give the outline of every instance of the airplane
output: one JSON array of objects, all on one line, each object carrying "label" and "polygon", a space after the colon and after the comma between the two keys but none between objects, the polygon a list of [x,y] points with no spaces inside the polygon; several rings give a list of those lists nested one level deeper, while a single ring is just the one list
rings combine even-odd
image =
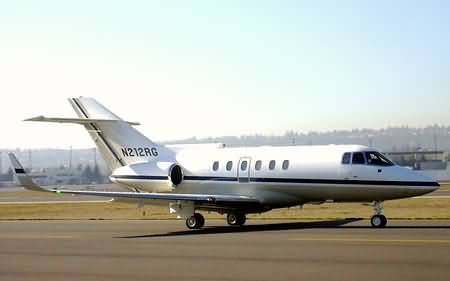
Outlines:
[{"label": "airplane", "polygon": [[437,190],[440,186],[438,182],[413,170],[396,165],[377,149],[359,145],[339,145],[235,147],[231,148],[222,146],[172,147],[156,144],[133,127],[140,123],[124,121],[94,99],[88,97],[70,98],[70,102],[79,118],[53,118],[42,116],[31,118],[23,121],[70,123],[78,124],[84,126],[96,145],[110,172],[110,180],[124,188],[124,191],[98,191],[50,189],[37,185],[27,173],[14,155],[9,155],[17,177],[21,185],[30,190],[66,194],[98,196],[111,198],[115,201],[142,204],[168,205],[170,213],[174,213],[180,219],[185,219],[186,225],[189,229],[201,229],[206,221],[200,211],[216,212],[226,215],[226,222],[232,226],[244,225],[247,214],[267,212],[274,209],[332,202],[360,202],[374,207],[374,214],[370,220],[372,227],[385,227],[388,219],[383,215],[383,201],[418,196]]}]

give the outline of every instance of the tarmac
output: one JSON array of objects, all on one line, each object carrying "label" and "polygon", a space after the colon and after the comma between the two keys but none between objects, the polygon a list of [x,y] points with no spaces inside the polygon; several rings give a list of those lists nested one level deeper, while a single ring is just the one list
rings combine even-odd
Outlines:
[{"label": "tarmac", "polygon": [[368,226],[368,221],[356,220],[321,221],[313,222],[251,220],[244,227],[230,227],[222,220],[207,221],[204,230],[187,230],[182,220],[136,220],[126,221],[104,220],[80,221],[0,221],[0,280],[149,280],[253,280],[258,281],[271,280],[378,280],[450,280],[450,221],[445,220],[423,221],[403,221],[391,220],[385,229],[375,229]]}]

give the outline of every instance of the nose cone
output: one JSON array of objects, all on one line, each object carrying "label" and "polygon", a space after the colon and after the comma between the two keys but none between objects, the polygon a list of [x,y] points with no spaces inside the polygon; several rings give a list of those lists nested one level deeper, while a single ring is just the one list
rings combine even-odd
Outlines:
[{"label": "nose cone", "polygon": [[404,198],[418,196],[426,194],[432,192],[436,190],[440,187],[439,183],[435,180],[419,171],[417,171],[407,168],[395,166],[390,170],[389,179],[400,182],[402,186],[402,197]]},{"label": "nose cone", "polygon": [[438,182],[430,177],[419,172],[410,170],[410,172],[408,176],[408,181],[411,181],[411,188],[414,189],[415,193],[416,196],[423,195],[434,191],[438,189],[439,189],[440,185]]}]

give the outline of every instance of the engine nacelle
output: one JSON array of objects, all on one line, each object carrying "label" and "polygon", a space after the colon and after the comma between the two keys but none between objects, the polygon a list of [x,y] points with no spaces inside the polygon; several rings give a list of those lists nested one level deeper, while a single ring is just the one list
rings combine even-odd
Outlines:
[{"label": "engine nacelle", "polygon": [[169,175],[168,173],[169,180],[173,185],[174,186],[181,184],[184,178],[183,170],[180,165],[176,164],[172,164],[169,170]]},{"label": "engine nacelle", "polygon": [[125,166],[116,169],[110,178],[114,182],[135,190],[150,192],[170,192],[183,182],[184,177],[183,168],[178,163],[164,162],[151,162],[149,163],[138,163]]}]

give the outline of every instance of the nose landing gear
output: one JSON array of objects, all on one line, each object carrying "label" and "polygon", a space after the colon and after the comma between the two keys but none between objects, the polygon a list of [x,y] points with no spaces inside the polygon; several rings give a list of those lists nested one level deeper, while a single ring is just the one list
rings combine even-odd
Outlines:
[{"label": "nose landing gear", "polygon": [[375,201],[373,205],[375,214],[371,217],[371,223],[372,227],[381,228],[386,226],[387,222],[387,218],[382,214],[383,208],[383,202],[381,201]]}]

